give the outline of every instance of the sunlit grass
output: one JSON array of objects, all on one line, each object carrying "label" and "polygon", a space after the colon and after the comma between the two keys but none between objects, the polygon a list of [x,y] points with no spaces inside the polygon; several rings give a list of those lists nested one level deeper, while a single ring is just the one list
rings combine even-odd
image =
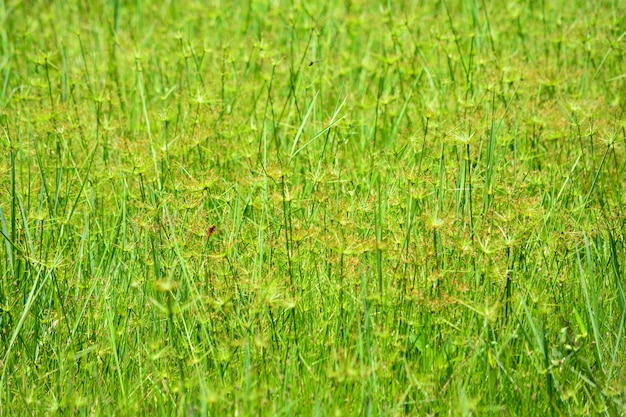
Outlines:
[{"label": "sunlit grass", "polygon": [[0,2],[0,124],[2,128],[0,190],[0,415],[626,415],[624,363],[624,184],[626,8],[620,1],[468,2],[323,3],[121,2]]}]

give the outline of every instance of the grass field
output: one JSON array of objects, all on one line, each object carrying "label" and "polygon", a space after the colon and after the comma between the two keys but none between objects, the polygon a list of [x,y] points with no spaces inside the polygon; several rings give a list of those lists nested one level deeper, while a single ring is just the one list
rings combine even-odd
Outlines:
[{"label": "grass field", "polygon": [[626,3],[620,0],[319,1],[52,1],[0,0],[0,415],[137,416],[457,416],[626,416],[626,213]]}]

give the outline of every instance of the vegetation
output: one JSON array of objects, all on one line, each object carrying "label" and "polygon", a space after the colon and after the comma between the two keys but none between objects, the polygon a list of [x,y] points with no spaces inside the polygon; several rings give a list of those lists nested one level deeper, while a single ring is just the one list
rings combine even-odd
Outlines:
[{"label": "vegetation", "polygon": [[0,415],[340,416],[463,415],[626,415],[625,295],[626,161],[624,157],[626,90],[626,6],[621,0],[429,1],[212,1],[0,1],[0,312]]}]

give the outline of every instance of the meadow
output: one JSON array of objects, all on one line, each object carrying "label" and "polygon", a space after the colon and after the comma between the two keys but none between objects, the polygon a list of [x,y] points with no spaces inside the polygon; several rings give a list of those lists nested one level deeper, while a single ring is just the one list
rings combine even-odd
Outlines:
[{"label": "meadow", "polygon": [[569,416],[626,416],[625,266],[626,196],[626,4],[622,0],[422,1],[323,0],[175,1],[0,0],[0,415],[13,416]]}]

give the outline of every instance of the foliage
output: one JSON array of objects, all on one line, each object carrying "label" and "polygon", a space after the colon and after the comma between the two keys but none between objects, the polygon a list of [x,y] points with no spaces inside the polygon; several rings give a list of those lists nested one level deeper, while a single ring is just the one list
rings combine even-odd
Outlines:
[{"label": "foliage", "polygon": [[0,167],[0,414],[5,415],[610,415],[626,415],[624,333],[626,314],[624,291],[626,48],[626,5],[619,1],[415,1],[381,2],[183,1],[7,1],[0,2],[0,146],[4,160]]}]

